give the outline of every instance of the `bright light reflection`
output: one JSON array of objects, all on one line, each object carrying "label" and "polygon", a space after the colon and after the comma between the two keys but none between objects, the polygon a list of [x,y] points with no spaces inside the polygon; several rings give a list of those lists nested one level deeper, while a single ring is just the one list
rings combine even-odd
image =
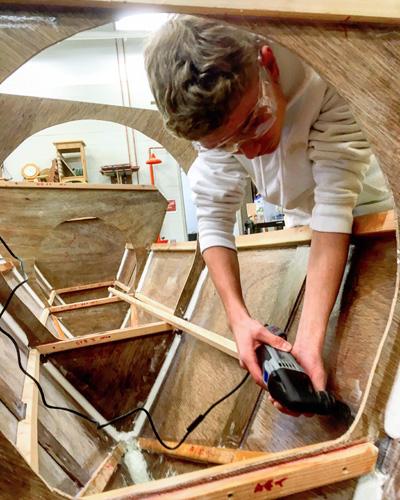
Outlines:
[{"label": "bright light reflection", "polygon": [[139,32],[147,31],[151,32],[156,30],[162,26],[171,16],[171,14],[161,13],[147,13],[145,14],[139,14],[126,17],[116,22],[116,29],[119,31],[141,31]]}]

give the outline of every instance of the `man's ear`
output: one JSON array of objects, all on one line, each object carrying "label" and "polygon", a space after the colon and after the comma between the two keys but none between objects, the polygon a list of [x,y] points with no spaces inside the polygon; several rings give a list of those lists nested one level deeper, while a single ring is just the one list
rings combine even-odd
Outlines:
[{"label": "man's ear", "polygon": [[274,82],[279,82],[279,68],[272,50],[269,46],[265,45],[260,49],[260,54],[261,64],[269,71]]}]

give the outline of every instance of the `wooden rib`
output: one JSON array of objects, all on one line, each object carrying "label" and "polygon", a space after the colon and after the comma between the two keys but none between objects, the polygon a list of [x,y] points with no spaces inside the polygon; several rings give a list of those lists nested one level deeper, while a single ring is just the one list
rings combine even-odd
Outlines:
[{"label": "wooden rib", "polygon": [[[264,459],[256,458],[213,467],[207,469],[147,483],[118,489],[96,495],[86,496],[87,500],[126,499],[134,497],[164,495],[175,500],[205,498],[212,499],[231,498],[251,498],[258,493],[259,498],[274,498],[285,497],[291,494],[361,476],[373,470],[376,462],[378,449],[371,443],[367,442],[325,452],[290,460],[289,451],[270,454],[277,457],[288,457],[285,462],[270,465],[261,463],[255,470],[245,471],[245,466],[251,463],[256,464]],[[304,446],[303,450],[312,450],[321,449],[319,445]],[[272,484],[271,490],[267,488]]]},{"label": "wooden rib", "polygon": [[56,289],[55,291],[58,295],[67,293],[83,291],[88,290],[108,287],[113,285],[115,281],[103,281],[105,282],[100,282],[81,285],[66,288]]},{"label": "wooden rib", "polygon": [[[138,444],[141,449],[149,452],[162,454],[181,459],[193,462],[212,464],[226,464],[250,458],[267,456],[272,455],[266,452],[245,450],[229,448],[221,448],[208,446],[204,446],[196,444],[183,444],[175,450],[169,450],[163,447],[157,440],[149,438],[138,438]],[[171,447],[176,446],[178,442],[172,441],[164,442]]]},{"label": "wooden rib", "polygon": [[[29,377],[25,377],[22,398],[22,402],[26,404],[26,413],[25,418],[18,423],[16,445],[18,449],[35,472],[39,473],[38,452],[38,390],[36,384]],[[40,363],[40,353],[35,349],[30,349],[27,365],[27,372],[37,380],[39,379]]]},{"label": "wooden rib", "polygon": [[84,347],[88,347],[100,344],[112,342],[127,339],[162,333],[172,331],[172,326],[165,322],[156,322],[134,327],[107,331],[88,335],[71,339],[44,344],[37,346],[37,350],[42,354],[49,354],[57,352],[71,350]]},{"label": "wooden rib", "polygon": [[104,297],[106,298],[95,299],[63,305],[57,306],[53,306],[49,308],[50,313],[54,314],[62,312],[74,310],[78,309],[94,307],[108,304],[118,302],[121,300],[117,297]]},{"label": "wooden rib", "polygon": [[147,304],[151,305],[168,313],[172,314],[174,313],[174,309],[170,308],[169,307],[154,300],[142,293],[138,292],[135,293],[135,298]]},{"label": "wooden rib", "polygon": [[167,322],[174,327],[192,335],[192,336],[227,354],[238,359],[238,354],[235,342],[233,341],[206,329],[182,319],[166,311],[164,306],[160,305],[151,299],[151,304],[146,303],[148,297],[142,296],[143,301],[112,288],[107,289],[114,295],[129,303],[134,304],[155,316]]},{"label": "wooden rib", "polygon": [[137,307],[135,305],[131,304],[130,307],[130,323],[131,327],[135,327],[139,326],[139,322],[138,313]]},{"label": "wooden rib", "polygon": [[361,2],[351,2],[344,0],[334,0],[336,2],[322,3],[318,0],[292,0],[288,3],[281,0],[270,0],[266,3],[261,0],[236,0],[224,1],[217,4],[212,0],[198,0],[187,2],[180,0],[87,0],[50,0],[38,2],[32,0],[28,2],[20,0],[14,0],[14,4],[25,4],[30,3],[50,6],[108,8],[130,8],[134,9],[140,6],[151,5],[152,9],[157,8],[163,12],[199,14],[210,15],[264,16],[275,19],[319,20],[324,21],[335,21],[343,23],[367,22],[372,23],[377,22],[381,23],[396,24],[400,18],[400,8],[396,1],[384,2],[379,6],[372,0],[365,0]]},{"label": "wooden rib", "polygon": [[108,455],[94,473],[88,482],[78,494],[78,498],[86,495],[90,495],[103,492],[119,464],[126,450],[124,443],[119,443]]},{"label": "wooden rib", "polygon": [[156,251],[176,251],[180,252],[187,251],[195,251],[197,245],[196,241],[192,241],[188,242],[182,242],[170,243],[172,242],[164,243],[156,243],[152,244],[151,249],[151,250]]},{"label": "wooden rib", "polygon": [[13,263],[9,261],[4,262],[0,263],[0,273],[6,273],[13,269],[15,267]]}]

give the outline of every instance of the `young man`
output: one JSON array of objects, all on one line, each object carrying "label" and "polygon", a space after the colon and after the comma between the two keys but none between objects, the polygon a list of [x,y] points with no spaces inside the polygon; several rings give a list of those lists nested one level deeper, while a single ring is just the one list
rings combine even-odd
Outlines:
[{"label": "young man", "polygon": [[[358,204],[360,212],[384,210],[390,208],[390,200],[382,177],[367,143],[345,101],[325,82],[295,56],[255,35],[217,21],[189,16],[178,16],[166,24],[150,41],[145,54],[146,67],[154,97],[169,130],[176,135],[197,142],[198,157],[188,173],[197,209],[200,243],[204,259],[225,308],[230,327],[237,343],[241,366],[247,369],[258,384],[262,386],[261,372],[254,352],[261,343],[268,343],[279,349],[290,350],[311,378],[316,390],[325,389],[326,380],[322,352],[328,320],[338,292],[347,258],[354,209]],[[238,263],[233,234],[236,212],[241,203],[248,175],[266,200],[284,208],[286,226],[310,225],[313,231],[303,308],[295,342],[293,346],[270,333],[262,324],[250,317],[242,296]],[[277,402],[273,402],[281,411],[285,411]]]}]

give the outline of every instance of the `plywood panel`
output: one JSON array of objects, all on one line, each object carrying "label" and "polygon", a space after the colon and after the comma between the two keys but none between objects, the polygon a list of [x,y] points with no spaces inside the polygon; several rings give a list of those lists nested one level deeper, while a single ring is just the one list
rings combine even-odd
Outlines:
[{"label": "plywood panel", "polygon": [[[126,243],[124,234],[117,228],[98,219],[89,219],[89,220],[66,222],[62,223],[49,233],[42,242],[36,258],[36,264],[41,272],[55,289],[71,287],[79,285],[113,280],[116,276]],[[107,293],[103,288],[102,295],[106,297]],[[61,297],[65,300],[65,294]]]},{"label": "plywood panel", "polygon": [[0,400],[0,430],[8,440],[15,444],[17,436],[17,430],[18,420],[14,416]]},{"label": "plywood panel", "polygon": [[56,500],[64,498],[64,496],[51,490],[37,474],[35,474],[13,445],[0,432],[0,497],[5,500],[14,500],[17,498],[20,500],[32,500],[32,498],[38,498],[45,500]]},{"label": "plywood panel", "polygon": [[[130,339],[109,344],[105,344],[51,355],[51,359],[62,371],[65,376],[91,403],[105,418],[111,419],[139,406],[143,405],[158,373],[166,354],[167,348],[170,342],[169,335],[162,334],[144,338]],[[130,417],[118,424],[118,428],[128,430],[134,417]]]},{"label": "plywood panel", "polygon": [[[58,185],[11,183],[0,183],[0,230],[3,237],[16,254],[24,261],[26,272],[30,274],[41,244],[54,228],[67,220],[78,218],[94,217],[113,227],[124,235],[125,240],[135,247],[149,246],[157,238],[165,213],[166,201],[155,188],[129,185],[120,186],[116,185],[86,185],[80,184]],[[39,214],[46,214],[45,218]],[[102,265],[100,260],[97,265]]]},{"label": "plywood panel", "polygon": [[[61,452],[65,450],[81,468],[86,475],[90,476],[102,461],[109,450],[111,443],[107,435],[102,431],[97,431],[95,425],[67,412],[45,408],[39,398],[39,425],[43,427],[49,435],[42,444],[43,432],[39,432],[39,441],[44,447],[46,442],[46,448],[49,453],[52,448],[54,454],[53,458],[57,458],[59,465],[63,464]],[[68,407],[84,412],[49,374],[42,367],[40,375],[41,384],[49,404]],[[51,435],[57,444],[52,443]],[[48,442],[50,438],[50,446]]]},{"label": "plywood panel", "polygon": [[39,446],[39,472],[42,477],[46,478],[47,483],[51,486],[70,495],[75,495],[79,492],[79,487],[61,468],[41,446]]},{"label": "plywood panel", "polygon": [[[234,359],[186,335],[181,345],[154,411],[155,421],[159,425],[161,434],[165,438],[179,440],[192,420],[242,379],[245,373]],[[263,323],[268,322],[276,306],[276,301],[280,295],[280,285],[296,254],[296,249],[290,249],[245,251],[239,253],[243,287],[245,299],[253,316]],[[214,409],[207,421],[191,434],[190,441],[213,445],[226,444],[233,440],[244,431],[245,419],[234,420],[229,430],[226,428],[227,420],[235,407],[236,395]],[[192,317],[191,321],[227,337],[232,338],[227,323],[222,304],[210,279],[207,278]],[[284,305],[280,302],[279,309],[284,309]]]}]

